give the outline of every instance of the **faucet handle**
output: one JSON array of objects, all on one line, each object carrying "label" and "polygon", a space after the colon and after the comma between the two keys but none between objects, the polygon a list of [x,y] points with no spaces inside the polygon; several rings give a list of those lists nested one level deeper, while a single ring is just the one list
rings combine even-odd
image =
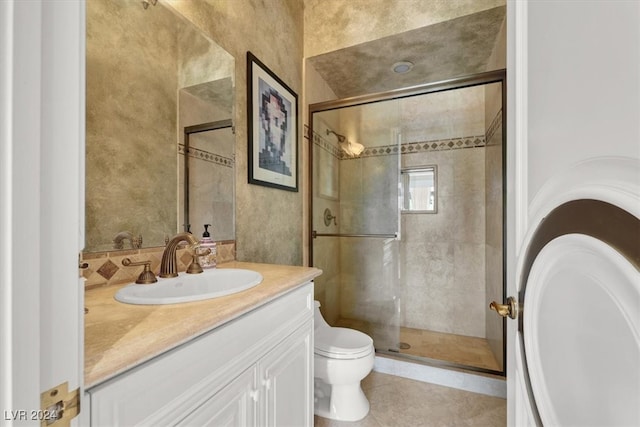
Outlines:
[{"label": "faucet handle", "polygon": [[142,234],[139,234],[138,237],[133,237],[132,240],[132,245],[135,249],[139,249],[142,248],[143,240]]},{"label": "faucet handle", "polygon": [[191,274],[198,274],[204,272],[199,262],[199,258],[204,255],[207,255],[211,253],[211,250],[208,248],[200,248],[199,242],[198,244],[190,245],[189,249],[191,253],[192,257],[192,263],[187,267],[186,273]]},{"label": "faucet handle", "polygon": [[125,266],[137,266],[144,265],[144,269],[142,273],[138,277],[135,283],[140,284],[147,284],[156,283],[157,279],[154,274],[150,269],[151,260],[137,262],[133,262],[128,258],[124,258],[121,263]]}]

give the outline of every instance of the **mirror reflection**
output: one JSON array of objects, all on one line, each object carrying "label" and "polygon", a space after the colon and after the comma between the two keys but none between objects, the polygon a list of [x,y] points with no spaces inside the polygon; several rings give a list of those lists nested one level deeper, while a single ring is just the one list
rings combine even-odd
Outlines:
[{"label": "mirror reflection", "polygon": [[232,231],[234,227],[234,201],[233,192],[228,191],[234,187],[234,161],[233,144],[228,141],[233,139],[231,119],[221,121],[205,123],[184,127],[184,139],[180,154],[182,158],[181,165],[182,171],[179,175],[183,178],[181,200],[183,208],[181,222],[184,231],[192,232],[197,236],[203,236],[205,225],[209,226],[210,237],[214,240],[228,240],[233,239]]},{"label": "mirror reflection", "polygon": [[[87,59],[86,140],[85,251],[90,252],[164,245],[166,237],[183,230],[182,181],[179,165],[184,157],[184,127],[205,123],[232,119],[234,58],[163,1],[145,6],[141,2],[126,0],[94,0],[87,3]],[[212,237],[217,240],[234,239],[232,202],[234,188],[232,184],[218,187],[215,192],[199,193],[198,198],[211,207],[199,222],[221,225]],[[230,127],[226,135],[216,138],[207,138],[209,145],[197,146],[204,152],[222,155],[231,160],[224,167],[233,173],[234,138]],[[210,168],[220,167],[216,162],[206,162]],[[225,205],[221,211],[216,210],[219,205]]]}]

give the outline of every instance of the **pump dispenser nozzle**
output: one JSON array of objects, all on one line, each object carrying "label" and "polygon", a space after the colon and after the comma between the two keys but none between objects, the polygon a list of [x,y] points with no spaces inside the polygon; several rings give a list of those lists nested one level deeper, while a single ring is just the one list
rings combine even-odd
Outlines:
[{"label": "pump dispenser nozzle", "polygon": [[206,254],[202,254],[199,258],[200,265],[204,268],[215,268],[217,263],[217,253],[216,242],[211,239],[208,229],[212,224],[204,224],[204,228],[205,230],[202,235],[202,238],[200,242],[200,248],[209,249],[209,252]]}]

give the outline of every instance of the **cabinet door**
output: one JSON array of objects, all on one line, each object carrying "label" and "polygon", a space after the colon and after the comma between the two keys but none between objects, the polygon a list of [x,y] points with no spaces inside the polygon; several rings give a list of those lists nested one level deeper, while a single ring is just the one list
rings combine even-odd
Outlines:
[{"label": "cabinet door", "polygon": [[177,424],[177,426],[220,427],[247,427],[256,426],[256,411],[258,396],[256,385],[256,366],[248,369]]},{"label": "cabinet door", "polygon": [[269,353],[259,363],[259,378],[261,382],[260,413],[260,425],[275,426],[281,427],[292,426],[300,427],[313,425],[313,325],[312,320],[308,320],[304,324]]}]

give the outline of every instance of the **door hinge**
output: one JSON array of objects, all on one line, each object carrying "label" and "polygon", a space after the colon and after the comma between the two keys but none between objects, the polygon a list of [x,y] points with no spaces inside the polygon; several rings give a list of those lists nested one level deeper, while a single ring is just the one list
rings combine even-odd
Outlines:
[{"label": "door hinge", "polygon": [[41,394],[41,427],[54,425],[57,427],[66,427],[70,426],[70,421],[78,415],[80,411],[80,397],[79,388],[69,392],[68,389],[68,381],[42,393]]}]

